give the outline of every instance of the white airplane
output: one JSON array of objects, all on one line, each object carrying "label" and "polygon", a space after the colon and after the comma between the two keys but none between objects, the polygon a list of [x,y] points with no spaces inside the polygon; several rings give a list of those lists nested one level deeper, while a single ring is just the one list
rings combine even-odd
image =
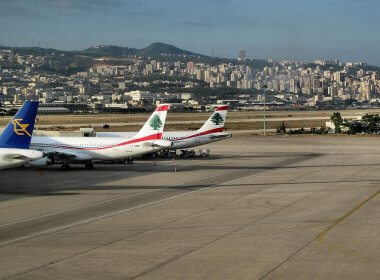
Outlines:
[{"label": "white airplane", "polygon": [[0,137],[0,170],[22,166],[30,161],[39,159],[43,157],[43,153],[38,151],[30,150],[29,149],[38,108],[38,101],[26,101],[24,104],[12,119],[2,133]]},{"label": "white airplane", "polygon": [[169,105],[163,104],[158,107],[138,133],[132,137],[127,139],[123,139],[119,137],[51,137],[41,136],[32,138],[31,145],[32,149],[43,151],[46,157],[37,161],[29,162],[33,166],[42,166],[51,164],[58,160],[62,162],[62,168],[66,169],[70,168],[69,162],[84,162],[87,169],[93,169],[93,160],[121,160],[147,153],[151,153],[172,146],[172,142],[162,139],[163,130]]},{"label": "white airplane", "polygon": [[[165,131],[163,134],[163,139],[168,140],[174,142],[170,149],[185,149],[203,145],[223,140],[232,136],[230,133],[224,132],[225,127],[224,129],[228,109],[229,107],[225,105],[217,107],[213,113],[200,129],[193,131]],[[100,137],[130,137],[136,134],[136,132],[97,132],[96,135]]]}]

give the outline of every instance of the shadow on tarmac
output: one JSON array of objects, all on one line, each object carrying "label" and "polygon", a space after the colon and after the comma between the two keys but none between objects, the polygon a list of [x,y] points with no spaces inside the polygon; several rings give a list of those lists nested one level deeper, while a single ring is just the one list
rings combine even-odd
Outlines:
[{"label": "shadow on tarmac", "polygon": [[[43,196],[71,196],[82,194],[82,191],[91,190],[97,191],[118,190],[139,190],[172,189],[195,190],[211,187],[216,185],[221,186],[225,186],[224,182],[277,169],[317,168],[324,167],[347,167],[380,166],[380,164],[363,164],[359,165],[351,164],[317,165],[291,165],[293,160],[300,162],[312,159],[320,155],[315,154],[301,155],[298,154],[296,158],[291,158],[284,160],[274,163],[270,163],[266,166],[229,165],[223,164],[219,165],[215,164],[177,165],[173,164],[167,165],[160,163],[156,166],[153,166],[152,162],[145,162],[138,165],[106,165],[96,166],[94,170],[89,171],[84,169],[80,166],[74,167],[67,171],[54,168],[38,169],[27,169],[21,173],[17,170],[9,170],[7,179],[0,184],[0,201],[18,198],[24,196],[28,197]],[[189,172],[201,170],[229,170],[233,171],[232,173],[216,175],[220,177],[219,182],[205,178],[206,179],[199,178],[198,182],[181,184],[174,186],[140,186],[128,185],[128,179],[149,174],[153,172],[168,173],[168,176],[174,173],[174,167],[177,167],[177,172]],[[378,180],[354,180],[328,181],[319,180],[321,181],[277,183],[274,185],[295,185],[306,184],[371,182],[378,183]],[[230,186],[260,186],[273,185],[273,183],[268,184],[227,184]],[[107,183],[117,180],[122,180],[126,179],[126,185],[112,185]],[[22,182],[18,184],[15,176],[22,176]],[[134,167],[129,170],[128,167]]]}]

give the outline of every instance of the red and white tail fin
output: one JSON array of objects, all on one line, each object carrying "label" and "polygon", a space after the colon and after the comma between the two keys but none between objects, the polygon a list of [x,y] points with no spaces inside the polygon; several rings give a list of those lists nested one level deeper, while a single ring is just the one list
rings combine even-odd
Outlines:
[{"label": "red and white tail fin", "polygon": [[222,105],[217,107],[213,113],[200,129],[197,131],[201,133],[204,132],[223,132],[227,114],[227,113],[229,106],[225,105]]},{"label": "red and white tail fin", "polygon": [[167,113],[169,109],[169,105],[167,104],[160,104],[156,109],[141,129],[133,138],[143,138],[146,140],[151,140],[162,139],[162,135],[166,119]]}]

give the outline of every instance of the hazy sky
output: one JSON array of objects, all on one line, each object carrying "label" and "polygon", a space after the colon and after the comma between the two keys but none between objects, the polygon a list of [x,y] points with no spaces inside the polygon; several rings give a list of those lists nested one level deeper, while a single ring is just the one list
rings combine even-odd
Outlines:
[{"label": "hazy sky", "polygon": [[363,61],[380,66],[380,0],[0,0],[0,45],[31,46],[49,47],[68,50],[86,48],[91,45],[110,44],[141,48],[157,41],[173,44],[182,48],[209,55],[213,47],[216,56],[236,57],[240,48],[246,49],[250,58],[269,58],[280,59],[285,58],[305,60],[324,59],[340,59],[344,61]]}]

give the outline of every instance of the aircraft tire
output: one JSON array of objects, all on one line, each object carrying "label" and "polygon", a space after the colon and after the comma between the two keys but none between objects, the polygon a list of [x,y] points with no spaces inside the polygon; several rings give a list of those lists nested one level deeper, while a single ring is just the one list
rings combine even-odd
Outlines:
[{"label": "aircraft tire", "polygon": [[63,164],[61,167],[62,170],[69,170],[70,169],[70,165],[68,164]]},{"label": "aircraft tire", "polygon": [[94,165],[92,161],[88,162],[85,163],[85,168],[88,170],[93,170],[94,169]]}]

